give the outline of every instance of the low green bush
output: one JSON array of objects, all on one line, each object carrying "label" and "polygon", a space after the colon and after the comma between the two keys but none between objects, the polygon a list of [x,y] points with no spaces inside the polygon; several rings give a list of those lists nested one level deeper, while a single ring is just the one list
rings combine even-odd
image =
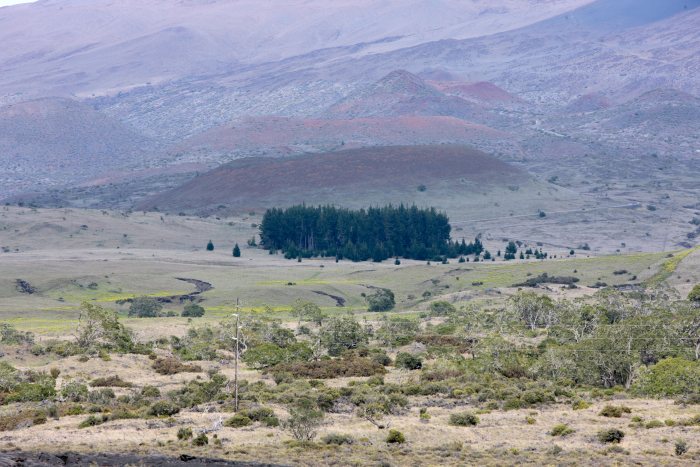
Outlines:
[{"label": "low green bush", "polygon": [[624,432],[619,429],[614,428],[610,429],[600,430],[597,434],[598,440],[602,443],[613,443],[617,444],[621,442],[625,436]]},{"label": "low green bush", "polygon": [[476,426],[480,421],[477,416],[473,414],[468,412],[462,413],[454,413],[450,415],[449,420],[449,424],[455,426]]},{"label": "low green bush", "polygon": [[122,380],[119,375],[109,376],[110,377],[97,378],[90,382],[90,386],[95,387],[112,387],[129,388],[134,387],[132,383]]},{"label": "low green bush", "polygon": [[202,372],[202,368],[200,366],[191,364],[185,364],[172,357],[168,357],[164,358],[159,358],[154,361],[153,368],[158,374],[165,375],[171,375],[184,372]]},{"label": "low green bush", "polygon": [[576,431],[567,425],[569,424],[556,424],[552,429],[549,434],[555,437],[564,437],[571,434]]},{"label": "low green bush", "polygon": [[342,434],[332,433],[323,437],[322,440],[323,443],[329,445],[350,445],[354,444],[354,440],[351,436]]},{"label": "low green bush", "polygon": [[209,444],[209,439],[206,434],[202,433],[193,439],[192,444],[195,446],[204,446]]},{"label": "low green bush", "polygon": [[159,417],[162,416],[171,416],[176,414],[181,410],[178,406],[170,402],[166,401],[159,401],[150,406],[148,411],[148,415]]},{"label": "low green bush", "polygon": [[648,368],[643,370],[633,386],[632,391],[636,394],[654,397],[668,397],[691,394],[699,389],[700,385],[700,362],[696,361],[691,361],[680,358],[669,358],[663,360]]},{"label": "low green bush", "polygon": [[161,393],[159,389],[153,386],[147,385],[142,388],[140,393],[142,397],[151,398],[160,397]]},{"label": "low green bush", "polygon": [[284,373],[289,373],[297,377],[319,379],[329,379],[341,377],[364,377],[376,375],[382,375],[386,373],[386,369],[381,364],[364,357],[345,357],[343,358],[304,362],[299,362],[277,365],[271,369],[273,374]]},{"label": "low green bush", "polygon": [[228,419],[224,422],[224,426],[234,428],[240,428],[252,425],[253,421],[247,416],[241,413],[238,413]]},{"label": "low green bush", "polygon": [[418,356],[410,354],[411,353],[402,352],[397,355],[395,361],[395,367],[404,369],[409,370],[414,370],[421,369],[423,364],[422,359]]},{"label": "low green bush", "polygon": [[623,414],[627,414],[631,413],[631,408],[624,406],[619,406],[605,405],[599,414],[600,416],[612,418],[620,418]]},{"label": "low green bush", "polygon": [[191,439],[193,437],[193,433],[191,428],[187,427],[182,427],[178,429],[177,436],[178,440],[184,441],[185,440]]},{"label": "low green bush", "polygon": [[77,426],[80,428],[86,428],[95,426],[100,425],[108,421],[109,421],[109,417],[105,415],[91,415]]},{"label": "low green bush", "polygon": [[402,444],[406,442],[406,440],[405,435],[401,432],[395,429],[391,429],[388,434],[386,440],[387,443],[392,444]]}]

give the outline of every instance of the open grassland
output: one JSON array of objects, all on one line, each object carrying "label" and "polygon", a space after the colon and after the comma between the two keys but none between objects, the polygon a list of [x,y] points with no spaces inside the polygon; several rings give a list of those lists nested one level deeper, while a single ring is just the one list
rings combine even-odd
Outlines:
[{"label": "open grassland", "polygon": [[[634,392],[619,381],[607,388],[592,379],[576,383],[568,376],[550,375],[593,359],[593,351],[541,326],[526,328],[516,315],[507,315],[512,322],[497,324],[521,288],[515,285],[547,274],[550,277],[577,278],[576,287],[547,283],[524,289],[553,299],[553,304],[577,299],[598,300],[605,285],[641,290],[641,287],[670,284],[684,296],[698,280],[700,250],[600,255],[581,249],[546,247],[552,259],[450,263],[406,261],[380,263],[337,262],[325,259],[303,260],[301,263],[245,244],[256,233],[254,216],[220,219],[86,211],[6,210],[0,245],[16,245],[0,255],[0,322],[36,335],[33,343],[2,345],[3,361],[32,378],[37,375],[56,375],[51,382],[58,392],[52,402],[0,402],[0,446],[31,451],[130,452],[139,454],[187,455],[297,465],[558,465],[654,464],[654,465],[697,465],[700,462],[700,408],[692,400],[675,402],[681,396],[655,397]],[[241,395],[244,411],[262,406],[272,410],[282,424],[269,427],[257,421],[239,428],[226,423],[233,416],[232,381],[235,374],[230,347],[222,344],[227,332],[221,324],[231,313],[242,312],[248,323],[258,319],[266,342],[290,339],[313,352],[297,358],[323,365],[350,358],[324,350],[328,344],[321,337],[324,326],[302,320],[291,312],[296,301],[314,302],[329,322],[349,315],[374,336],[367,341],[370,354],[388,357],[375,376],[291,377],[290,370],[251,362],[245,354],[240,366]],[[75,343],[80,333],[78,319],[83,302],[116,311],[120,323],[133,332],[134,342],[145,346],[122,352],[109,348],[89,352],[60,343]],[[285,422],[292,416],[292,404],[309,395],[331,401],[312,443],[295,440]],[[381,429],[361,415],[365,396],[380,397],[382,393],[406,400],[381,417]],[[128,317],[129,300],[142,295],[165,300],[163,312],[178,316],[153,318]],[[369,313],[365,296],[386,287],[395,293],[396,307],[390,313]],[[100,388],[94,381],[117,376],[130,387],[114,386],[105,401],[87,393],[68,395],[67,388],[78,381],[101,398]],[[393,318],[416,324],[408,340],[387,341],[381,330]],[[194,368],[169,374],[156,372],[156,359],[173,358]],[[473,412],[480,419],[475,426],[456,426],[449,421],[454,413]],[[615,428],[625,432],[620,444],[602,444],[597,433]],[[397,363],[401,353],[421,356],[423,367],[410,371]],[[179,317],[190,298],[206,309],[202,318]],[[207,433],[208,445],[194,446],[191,438],[178,439],[178,431],[188,427],[194,434]],[[630,408],[618,418],[599,415],[607,404]],[[446,314],[434,314],[430,304],[446,300],[456,308]],[[179,404],[171,415],[152,414],[156,404]],[[352,444],[326,444],[324,436],[342,433]],[[660,351],[652,345],[662,338],[653,333],[638,340],[652,346],[647,355]],[[387,443],[389,429],[401,430],[406,442]],[[502,239],[484,241],[492,254],[504,247]],[[213,349],[210,358],[195,357],[186,350]],[[610,334],[591,334],[587,345],[609,338]],[[232,258],[231,247],[237,242],[242,248],[242,258]],[[562,436],[552,436],[556,425],[566,425],[569,432]],[[687,442],[689,451],[677,456],[677,440]],[[547,361],[543,346],[562,352]],[[64,225],[59,235],[54,226],[47,231],[35,225]],[[207,328],[215,330],[211,337],[196,334]],[[677,352],[687,358],[693,353],[685,347]],[[216,249],[206,252],[206,242],[211,239]],[[9,394],[0,385],[0,401]],[[635,365],[635,378],[646,370]],[[679,345],[677,336],[664,341]],[[252,349],[262,341],[249,340]],[[0,367],[0,384],[6,384]]]},{"label": "open grassland", "polygon": [[[600,283],[615,285],[638,283],[652,276],[665,254],[642,254],[505,262],[499,259],[495,262],[432,264],[405,260],[399,267],[388,261],[381,264],[340,262],[328,260],[307,260],[299,264],[249,247],[241,258],[232,258],[228,250],[208,252],[203,249],[193,252],[169,250],[73,250],[69,252],[36,251],[6,255],[0,266],[0,314],[19,328],[49,334],[74,326],[80,302],[88,301],[125,311],[129,304],[120,306],[115,302],[140,296],[167,297],[187,294],[194,291],[194,286],[178,279],[189,278],[210,283],[213,288],[200,296],[208,319],[218,319],[235,310],[237,298],[243,311],[262,310],[269,306],[283,317],[296,299],[314,301],[328,313],[362,312],[367,309],[362,293],[369,293],[372,287],[387,287],[396,293],[398,311],[423,310],[428,302],[440,297],[459,303],[483,297],[494,299],[511,291],[514,285],[545,273],[551,276],[570,276],[579,278],[579,291],[562,290],[562,286],[549,286],[547,292],[554,295],[593,292],[587,287]],[[37,291],[32,294],[18,292],[16,279],[28,281]],[[166,310],[181,311],[183,305],[177,301],[166,305]],[[164,318],[165,322],[184,323],[182,318]]]}]

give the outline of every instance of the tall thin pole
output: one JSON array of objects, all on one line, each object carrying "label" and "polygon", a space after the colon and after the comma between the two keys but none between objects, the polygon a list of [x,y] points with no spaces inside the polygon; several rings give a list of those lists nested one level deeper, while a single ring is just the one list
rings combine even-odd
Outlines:
[{"label": "tall thin pole", "polygon": [[[238,413],[239,407],[239,397],[238,374],[239,348],[239,321],[240,317],[239,313],[236,313],[235,347],[235,353],[234,376],[234,411]],[[239,305],[239,301],[237,297],[236,309],[238,312]]]}]

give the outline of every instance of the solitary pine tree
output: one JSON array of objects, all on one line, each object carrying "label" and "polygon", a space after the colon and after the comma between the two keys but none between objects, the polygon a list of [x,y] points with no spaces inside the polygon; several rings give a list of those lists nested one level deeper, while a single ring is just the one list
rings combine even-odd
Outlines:
[{"label": "solitary pine tree", "polygon": [[210,240],[207,245],[206,249],[208,250],[206,251],[214,251],[214,245],[212,241]]},{"label": "solitary pine tree", "polygon": [[233,249],[233,257],[239,258],[240,256],[241,258],[241,252],[238,244],[236,243]]}]

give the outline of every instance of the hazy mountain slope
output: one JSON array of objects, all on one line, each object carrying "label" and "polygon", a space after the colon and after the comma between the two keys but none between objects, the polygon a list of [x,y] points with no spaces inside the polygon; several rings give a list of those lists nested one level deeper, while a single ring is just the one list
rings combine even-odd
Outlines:
[{"label": "hazy mountain slope", "polygon": [[152,142],[118,121],[105,116],[94,110],[88,105],[61,98],[47,98],[7,106],[0,108],[0,165],[2,169],[0,195],[5,195],[40,186],[49,186],[83,180],[104,171],[136,162],[144,151],[152,148]]},{"label": "hazy mountain slope", "polygon": [[592,0],[499,0],[495,2],[469,2],[457,0],[266,0],[120,0],[42,0],[36,3],[0,9],[0,87],[25,92],[74,92],[87,95],[154,82],[239,69],[241,65],[280,60],[322,49],[352,47],[341,51],[347,55],[366,54],[397,49],[439,39],[476,37],[525,26],[586,4]]},{"label": "hazy mountain slope", "polygon": [[293,204],[306,201],[310,203],[329,202],[354,205],[380,204],[384,202],[411,202],[417,199],[417,187],[422,184],[429,186],[424,198],[435,201],[437,194],[446,195],[436,187],[450,185],[453,195],[464,190],[486,190],[489,185],[504,187],[509,184],[525,183],[530,179],[524,172],[484,153],[462,146],[439,145],[435,146],[401,146],[366,148],[280,159],[276,158],[251,158],[241,159],[199,176],[179,187],[147,199],[138,206],[142,209],[158,209],[171,211],[190,210],[201,211],[214,210],[220,205],[230,206],[235,210]]},{"label": "hazy mountain slope", "polygon": [[[672,9],[664,5],[649,10],[656,13],[640,16],[636,20],[620,23],[609,21],[598,24],[594,18],[607,15],[614,17],[621,7],[616,0],[601,0],[578,12],[595,7],[596,15],[582,15],[588,19],[573,23],[576,12],[513,31],[467,40],[443,40],[384,54],[378,54],[351,61],[330,64],[326,74],[357,77],[363,72],[375,77],[400,67],[412,72],[438,68],[444,69],[467,80],[484,80],[492,82],[523,98],[546,103],[555,103],[592,92],[601,92],[623,100],[660,87],[675,87],[694,94],[700,94],[700,81],[696,79],[696,70],[700,69],[700,0],[671,1]],[[648,6],[667,4],[650,0],[633,3]],[[635,8],[630,6],[628,10],[634,19]],[[624,0],[624,5],[632,5],[628,0]],[[668,17],[673,11],[679,14]]]},{"label": "hazy mountain slope", "polygon": [[307,152],[318,152],[366,146],[399,145],[419,145],[449,143],[459,143],[490,150],[497,148],[513,150],[514,142],[512,136],[507,133],[452,117],[438,116],[402,116],[347,119],[312,119],[277,117],[266,117],[248,118],[217,127],[182,142],[170,151],[175,161],[183,162],[224,161],[251,155],[282,156]]},{"label": "hazy mountain slope", "polygon": [[[145,130],[151,135],[180,139],[235,119],[251,115],[320,116],[330,105],[358,92],[395,70],[402,69],[414,74],[424,72],[425,79],[452,80],[467,82],[487,81],[530,103],[543,106],[537,113],[551,111],[551,107],[562,107],[584,95],[597,94],[615,104],[660,87],[675,88],[700,96],[700,80],[696,79],[700,64],[700,0],[684,1],[687,11],[674,0],[668,3],[651,0],[639,0],[638,6],[673,5],[673,11],[664,6],[654,10],[655,16],[638,16],[636,21],[611,30],[596,26],[593,20],[577,20],[576,28],[568,24],[573,13],[512,31],[465,40],[439,40],[390,52],[348,57],[353,54],[354,47],[322,50],[276,62],[253,65],[217,76],[184,79],[159,86],[144,87],[116,96],[103,98],[97,103],[100,108]],[[593,6],[612,15],[620,8],[614,0],[598,0]],[[675,10],[681,13],[666,18]]]}]

